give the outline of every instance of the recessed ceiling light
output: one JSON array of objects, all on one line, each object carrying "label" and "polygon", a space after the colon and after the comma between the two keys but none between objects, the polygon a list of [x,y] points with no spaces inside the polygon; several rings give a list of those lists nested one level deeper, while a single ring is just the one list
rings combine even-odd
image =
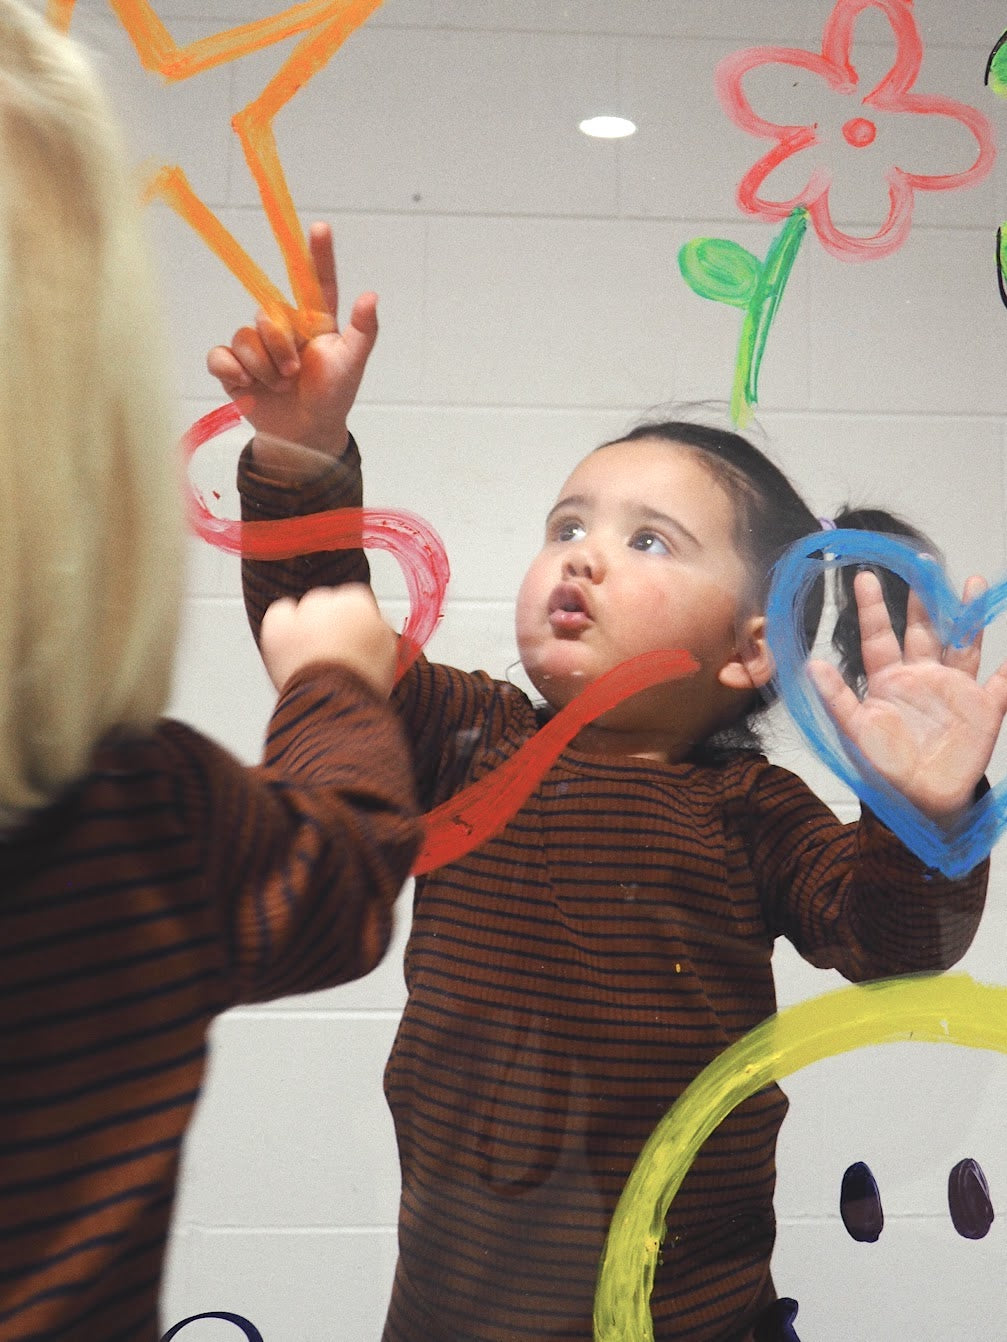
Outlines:
[{"label": "recessed ceiling light", "polygon": [[600,115],[582,120],[579,124],[579,129],[585,134],[592,137],[610,139],[621,138],[634,134],[637,128],[634,122],[626,118],[608,115]]}]

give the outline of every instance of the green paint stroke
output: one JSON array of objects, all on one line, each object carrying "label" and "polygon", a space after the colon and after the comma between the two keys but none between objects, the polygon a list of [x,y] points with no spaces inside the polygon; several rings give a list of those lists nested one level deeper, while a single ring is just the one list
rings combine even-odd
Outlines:
[{"label": "green paint stroke", "polygon": [[1000,39],[991,54],[987,66],[985,80],[986,84],[999,96],[1007,96],[1007,32]]},{"label": "green paint stroke", "polygon": [[739,1104],[770,1084],[817,1061],[867,1046],[909,1041],[948,1044],[1007,1053],[1007,987],[979,984],[966,974],[912,976],[842,989],[790,1007],[768,1019],[714,1059],[685,1091],[658,1124],[634,1166],[614,1213],[601,1262],[594,1308],[594,1342],[655,1342],[649,1303],[671,1203],[705,1140]]},{"label": "green paint stroke", "polygon": [[731,403],[732,418],[739,427],[747,424],[758,399],[758,377],[769,331],[807,227],[808,211],[799,206],[788,217],[781,232],[773,242],[763,262],[737,243],[718,238],[696,238],[685,244],[679,252],[679,267],[684,279],[699,296],[745,309],[745,315],[740,336]]}]

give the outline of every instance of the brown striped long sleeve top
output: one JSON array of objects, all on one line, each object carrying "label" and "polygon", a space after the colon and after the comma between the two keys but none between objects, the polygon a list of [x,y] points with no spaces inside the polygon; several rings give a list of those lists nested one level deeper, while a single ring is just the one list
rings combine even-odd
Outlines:
[{"label": "brown striped long sleeve top", "polygon": [[[770,955],[777,936],[787,936],[807,960],[857,980],[950,966],[965,952],[979,923],[986,883],[986,866],[956,883],[924,868],[872,815],[844,826],[798,777],[753,753],[673,764],[597,758],[568,747],[503,831],[477,850],[419,880],[405,965],[409,996],[385,1077],[401,1160],[400,1252],[384,1342],[589,1342],[596,1268],[612,1211],[640,1149],[663,1113],[712,1059],[776,1009]],[[775,1085],[738,1108],[708,1140],[673,1203],[651,1303],[658,1342],[743,1342],[775,1294],[770,1276],[776,1139],[787,1101]],[[420,660],[398,686],[395,699],[412,746],[423,808],[434,807],[509,759],[542,725],[537,708],[511,684]],[[244,457],[239,475],[246,517],[360,504],[358,460],[352,443],[346,458],[326,476],[303,488],[269,484]],[[365,576],[365,561],[358,551],[245,567],[246,600],[254,629],[267,601],[278,592]]]},{"label": "brown striped long sleeve top", "polygon": [[186,725],[165,720],[149,738],[109,744],[98,752],[90,775],[55,805],[0,841],[0,1339],[4,1342],[156,1342],[157,1299],[183,1135],[198,1096],[212,1017],[230,1006],[333,985],[369,972],[388,946],[393,902],[409,870],[419,839],[408,757],[395,716],[366,683],[346,669],[318,665],[290,680],[271,720],[264,764],[251,770]]}]

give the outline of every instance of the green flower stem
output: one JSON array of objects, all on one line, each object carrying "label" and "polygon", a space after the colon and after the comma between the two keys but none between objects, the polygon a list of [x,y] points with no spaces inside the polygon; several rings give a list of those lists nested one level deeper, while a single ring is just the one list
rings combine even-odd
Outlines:
[{"label": "green flower stem", "polygon": [[808,224],[808,211],[802,206],[795,209],[788,217],[781,232],[771,245],[761,269],[755,291],[747,307],[740,337],[731,404],[733,422],[742,427],[748,423],[758,398],[758,377],[768,335]]}]

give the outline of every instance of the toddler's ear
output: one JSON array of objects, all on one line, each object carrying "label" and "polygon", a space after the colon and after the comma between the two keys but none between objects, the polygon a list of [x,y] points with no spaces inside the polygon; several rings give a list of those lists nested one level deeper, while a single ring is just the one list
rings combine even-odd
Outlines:
[{"label": "toddler's ear", "polygon": [[761,688],[772,678],[774,667],[766,636],[766,619],[762,614],[746,618],[738,627],[734,656],[723,665],[718,674],[718,679],[722,685],[733,690],[748,691]]}]

